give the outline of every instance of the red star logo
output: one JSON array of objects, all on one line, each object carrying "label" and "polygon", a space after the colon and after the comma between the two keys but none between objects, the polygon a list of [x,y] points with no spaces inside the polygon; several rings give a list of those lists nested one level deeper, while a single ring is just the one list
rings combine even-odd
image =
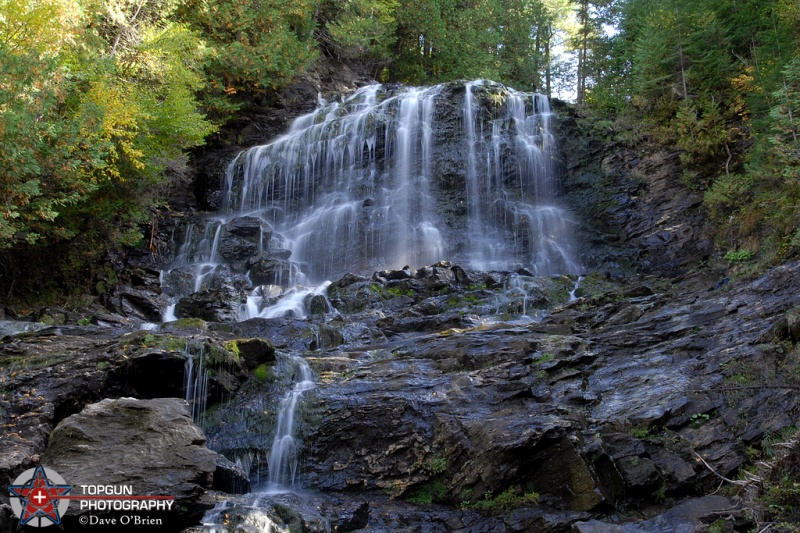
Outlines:
[{"label": "red star logo", "polygon": [[55,485],[47,478],[43,467],[37,466],[33,476],[26,484],[8,486],[12,496],[19,498],[23,509],[20,518],[20,526],[37,517],[46,518],[58,526],[62,522],[58,507],[59,499],[67,494],[71,489],[71,485]]}]

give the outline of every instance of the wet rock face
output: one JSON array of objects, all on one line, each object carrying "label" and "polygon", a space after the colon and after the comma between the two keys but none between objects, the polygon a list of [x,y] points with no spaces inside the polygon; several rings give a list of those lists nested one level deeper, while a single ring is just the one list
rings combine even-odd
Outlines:
[{"label": "wet rock face", "polygon": [[578,231],[583,246],[581,259],[585,267],[627,276],[631,271],[650,272],[666,276],[675,276],[684,272],[692,265],[707,258],[713,252],[712,229],[709,225],[701,194],[686,187],[682,182],[683,169],[679,157],[680,151],[634,146],[615,140],[629,132],[598,129],[591,120],[580,116],[572,108],[557,105],[559,145],[563,156],[563,200],[581,220]]},{"label": "wet rock face", "polygon": [[[188,415],[187,404],[182,400],[171,398],[147,400],[125,398],[117,400],[108,399],[88,406],[79,413],[66,419],[51,433],[49,444],[41,458],[42,462],[58,472],[73,484],[122,485],[132,486],[135,495],[174,495],[174,503],[171,511],[158,513],[177,530],[196,522],[212,504],[202,498],[205,491],[211,487],[217,463],[217,454],[206,448],[204,435],[192,422]],[[93,515],[113,516],[113,513],[93,513]],[[73,516],[69,521],[76,522]]]},{"label": "wet rock face", "polygon": [[[789,426],[800,409],[800,399],[790,391],[735,389],[747,367],[753,370],[775,357],[764,342],[792,342],[788,327],[800,287],[794,277],[800,265],[794,264],[774,269],[759,280],[718,291],[712,278],[701,291],[694,285],[670,287],[655,279],[619,287],[596,278],[586,279],[581,299],[556,308],[539,323],[483,326],[419,336],[409,332],[392,332],[383,321],[376,322],[394,341],[364,352],[333,352],[318,359],[324,373],[341,372],[343,377],[321,386],[317,393],[324,412],[308,452],[307,483],[325,491],[365,492],[380,491],[401,499],[425,499],[454,505],[490,499],[510,488],[519,494],[536,491],[543,506],[578,513],[702,493],[717,483],[715,475],[698,461],[695,452],[722,474],[735,472],[747,459],[738,442],[757,442],[766,432]],[[667,522],[701,524],[699,516],[708,510],[699,503],[647,523],[650,532]],[[351,277],[339,282],[333,294],[369,295],[361,289],[367,280]],[[397,271],[376,274],[387,283],[418,282],[417,275]],[[405,308],[412,309],[427,298],[412,291]],[[780,371],[749,379],[784,382]],[[587,531],[601,531],[599,523],[589,522],[581,526]],[[374,296],[363,303],[364,308],[381,305]]]},{"label": "wet rock face", "polygon": [[[308,531],[323,530],[324,519],[348,528],[364,522],[363,501],[370,502],[366,519],[370,529],[396,531],[434,523],[442,532],[460,528],[472,531],[567,531],[576,522],[587,531],[601,530],[608,510],[672,504],[681,498],[699,497],[719,485],[716,476],[697,459],[696,453],[720,474],[730,476],[748,460],[747,447],[758,447],[765,437],[791,425],[800,417],[800,401],[792,388],[782,389],[799,366],[793,332],[800,291],[800,264],[783,265],[754,280],[737,279],[718,287],[718,278],[702,276],[682,281],[645,277],[619,283],[597,274],[586,276],[575,290],[575,278],[532,278],[520,273],[471,271],[446,262],[415,270],[380,271],[370,278],[348,275],[330,285],[330,308],[305,318],[253,319],[235,324],[213,324],[191,319],[165,325],[162,331],[130,333],[104,326],[60,326],[0,341],[0,370],[11,394],[4,397],[0,471],[8,479],[41,460],[50,432],[58,422],[107,396],[182,396],[182,367],[187,361],[187,346],[202,347],[210,373],[208,399],[221,402],[208,417],[206,432],[214,448],[240,464],[257,485],[257,472],[265,472],[277,405],[290,383],[275,367],[276,350],[302,352],[314,369],[318,384],[303,407],[301,478],[305,486],[324,492],[319,510],[305,510],[303,503],[284,501],[278,511],[252,509],[255,502],[232,503],[228,514],[261,523],[305,523]],[[214,461],[218,486],[232,492],[246,489],[242,471],[224,461]],[[653,532],[668,519],[692,525],[703,518],[688,507],[651,522]],[[527,317],[507,313],[527,309]],[[538,503],[525,499],[537,492]]]}]

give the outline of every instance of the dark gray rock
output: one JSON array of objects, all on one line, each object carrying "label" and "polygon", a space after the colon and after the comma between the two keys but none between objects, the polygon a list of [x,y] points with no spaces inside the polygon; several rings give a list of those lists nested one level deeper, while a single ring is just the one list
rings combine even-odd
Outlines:
[{"label": "dark gray rock", "polygon": [[339,515],[336,525],[336,531],[347,532],[359,530],[368,526],[369,520],[369,513],[370,511],[368,502],[362,502],[352,505]]},{"label": "dark gray rock", "polygon": [[128,288],[119,291],[120,312],[127,316],[131,316],[148,321],[157,322],[161,320],[165,306],[164,301],[158,297],[158,293],[151,290],[147,290]]},{"label": "dark gray rock", "polygon": [[308,312],[312,315],[323,315],[332,311],[327,298],[323,295],[319,294],[313,294],[308,297],[305,303]]},{"label": "dark gray rock", "polygon": [[272,236],[272,230],[271,226],[258,217],[250,216],[235,217],[224,225],[224,230],[230,234],[246,238],[257,243],[259,238],[269,242]]},{"label": "dark gray rock", "polygon": [[175,306],[175,316],[179,318],[199,318],[206,321],[215,322],[229,322],[237,320],[238,294],[229,288],[206,290],[194,293],[180,299]]},{"label": "dark gray rock", "polygon": [[270,340],[262,338],[248,338],[244,339],[236,339],[233,341],[238,349],[242,364],[248,369],[253,369],[262,364],[272,363],[276,360],[275,351],[275,347]]},{"label": "dark gray rock", "polygon": [[679,531],[689,533],[701,533],[708,530],[708,521],[714,521],[718,516],[718,512],[734,509],[738,506],[735,501],[725,497],[711,495],[682,502],[668,510],[650,519],[618,524],[613,524],[596,520],[575,523],[572,529],[573,533],[662,533],[666,531]]},{"label": "dark gray rock", "polygon": [[146,400],[125,398],[117,400],[108,399],[88,406],[80,413],[67,418],[51,433],[49,445],[40,459],[68,480],[83,484],[130,485],[137,495],[170,495],[175,497],[171,512],[163,512],[163,517],[178,529],[195,523],[213,503],[205,497],[206,490],[211,488],[216,467],[217,454],[204,447],[205,436],[190,420],[185,401],[173,398]]},{"label": "dark gray rock", "polygon": [[243,270],[249,258],[258,253],[258,242],[235,235],[227,235],[220,239],[219,252],[222,259],[226,261],[231,266],[233,270],[238,272]]},{"label": "dark gray rock", "polygon": [[254,285],[277,285],[285,288],[289,285],[291,267],[290,262],[285,259],[279,259],[270,255],[269,253],[263,253],[250,258],[247,262],[247,268],[249,269],[250,277]]},{"label": "dark gray rock", "polygon": [[216,467],[213,478],[213,482],[212,489],[230,494],[246,494],[252,490],[251,482],[247,473],[240,466],[221,455],[217,455],[216,462]]}]

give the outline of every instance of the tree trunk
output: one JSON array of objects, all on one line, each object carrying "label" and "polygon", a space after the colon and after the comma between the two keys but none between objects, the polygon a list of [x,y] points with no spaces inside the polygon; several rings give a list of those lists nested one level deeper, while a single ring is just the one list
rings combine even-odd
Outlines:
[{"label": "tree trunk", "polygon": [[589,4],[588,0],[582,0],[578,14],[581,27],[581,37],[580,48],[578,52],[577,79],[577,88],[576,103],[581,106],[585,101],[587,58],[589,23]]}]

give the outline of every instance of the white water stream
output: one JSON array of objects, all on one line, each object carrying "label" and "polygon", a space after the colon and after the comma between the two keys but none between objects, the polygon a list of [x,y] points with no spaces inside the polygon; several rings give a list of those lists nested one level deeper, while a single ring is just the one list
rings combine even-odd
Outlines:
[{"label": "white water stream", "polygon": [[300,356],[291,356],[289,363],[293,371],[294,382],[291,390],[287,392],[280,404],[278,411],[274,438],[269,459],[269,471],[266,492],[280,492],[289,490],[295,487],[298,465],[298,445],[296,433],[297,410],[304,393],[315,388],[312,372],[307,362]]}]

